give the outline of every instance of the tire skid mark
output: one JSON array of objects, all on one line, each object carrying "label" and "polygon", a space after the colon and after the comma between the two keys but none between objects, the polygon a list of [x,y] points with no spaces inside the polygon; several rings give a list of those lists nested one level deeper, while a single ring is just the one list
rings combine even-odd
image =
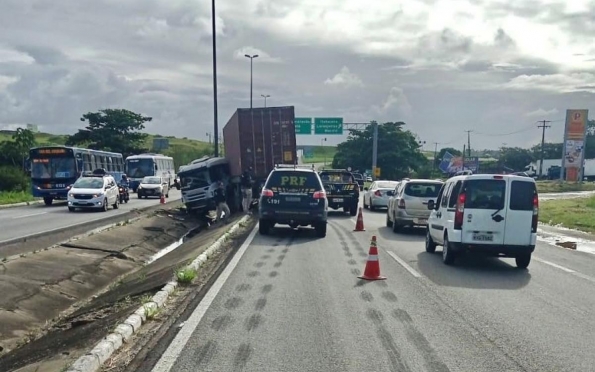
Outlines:
[{"label": "tire skid mark", "polygon": [[372,302],[374,298],[371,292],[365,290],[361,292],[360,296],[364,301],[368,302]]},{"label": "tire skid mark", "polygon": [[397,302],[398,300],[397,296],[392,292],[390,291],[384,291],[381,296],[386,300],[390,302]]},{"label": "tire skid mark", "polygon": [[264,255],[260,257],[262,258],[261,259],[265,260],[270,258],[272,256],[268,255]]},{"label": "tire skid mark", "polygon": [[273,288],[273,286],[272,284],[268,284],[263,286],[261,291],[262,291],[263,294],[266,294],[271,292]]},{"label": "tire skid mark", "polygon": [[427,339],[415,326],[408,312],[402,309],[395,309],[393,312],[393,316],[402,323],[405,328],[405,332],[407,339],[413,343],[419,351],[428,369],[428,370],[438,372],[450,372],[450,370],[446,364],[440,359],[435,350]]},{"label": "tire skid mark", "polygon": [[244,292],[248,291],[253,287],[250,284],[244,283],[236,286],[236,291],[240,292]]},{"label": "tire skid mark", "polygon": [[356,275],[360,275],[361,273],[362,272],[358,269],[356,268],[352,268],[354,269],[351,269],[351,274]]},{"label": "tire skid mark", "polygon": [[375,281],[374,284],[380,287],[384,287],[384,288],[388,287],[388,285],[386,281]]},{"label": "tire skid mark", "polygon": [[380,325],[384,320],[384,316],[380,310],[374,309],[371,308],[367,310],[366,314],[369,319],[377,325]]},{"label": "tire skid mark", "polygon": [[406,364],[402,357],[401,353],[395,342],[393,336],[383,327],[379,327],[377,330],[377,335],[381,342],[388,356],[389,361],[391,366],[391,371],[399,372],[412,371]]},{"label": "tire skid mark", "polygon": [[211,328],[217,331],[223,331],[223,330],[227,329],[227,327],[233,323],[234,319],[231,315],[227,314],[225,314],[214,319],[212,323],[211,324]]},{"label": "tire skid mark", "polygon": [[266,263],[261,261],[259,262],[258,262],[255,264],[253,265],[258,268],[262,268]]},{"label": "tire skid mark", "polygon": [[352,265],[356,265],[357,263],[357,261],[353,259],[350,259],[348,262],[348,264]]},{"label": "tire skid mark", "polygon": [[208,340],[205,344],[200,346],[196,351],[193,356],[194,361],[194,365],[208,364],[213,358],[216,354],[217,350],[217,342],[212,340]]},{"label": "tire skid mark", "polygon": [[257,271],[252,271],[248,273],[247,276],[250,277],[255,277],[261,274]]},{"label": "tire skid mark", "polygon": [[229,310],[237,309],[239,307],[243,304],[244,300],[238,297],[231,297],[225,302],[224,307]]},{"label": "tire skid mark", "polygon": [[247,363],[251,356],[253,352],[253,349],[249,343],[242,343],[239,347],[234,358],[234,363],[235,367],[239,369],[243,369]]},{"label": "tire skid mark", "polygon": [[272,271],[269,273],[269,277],[274,278],[278,276],[278,272],[276,271]]},{"label": "tire skid mark", "polygon": [[263,298],[259,298],[256,302],[255,309],[256,311],[260,311],[263,310],[267,303],[267,301],[266,297],[261,297]]},{"label": "tire skid mark", "polygon": [[278,267],[282,266],[282,261],[280,261],[276,262],[273,266],[276,268],[280,268]]},{"label": "tire skid mark", "polygon": [[263,317],[259,314],[254,314],[247,318],[246,325],[246,330],[250,332],[258,328],[262,322],[263,321]]}]

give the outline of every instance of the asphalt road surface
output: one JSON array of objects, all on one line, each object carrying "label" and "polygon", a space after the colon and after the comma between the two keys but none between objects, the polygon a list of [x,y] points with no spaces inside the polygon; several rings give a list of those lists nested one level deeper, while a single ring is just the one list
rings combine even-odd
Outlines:
[{"label": "asphalt road surface", "polygon": [[[440,246],[435,254],[425,253],[423,229],[396,234],[385,226],[385,212],[364,211],[366,232],[353,232],[355,217],[331,215],[327,238],[316,239],[312,231],[277,228],[273,236],[252,235],[254,239],[245,243],[170,344],[151,352],[163,355],[156,365],[145,365],[141,370],[164,371],[293,371],[358,372],[365,371],[588,371],[595,367],[595,316],[595,255],[570,251],[540,243],[528,270],[517,270],[512,259],[466,258],[453,267],[441,263]],[[356,277],[363,271],[372,235],[377,235],[381,270],[388,280],[372,282],[361,281]]]},{"label": "asphalt road surface", "polygon": [[[0,243],[17,238],[23,237],[37,233],[46,232],[91,221],[105,219],[109,220],[110,217],[128,212],[132,209],[146,207],[159,203],[159,198],[137,199],[137,194],[131,194],[130,202],[121,204],[119,209],[115,210],[111,208],[106,213],[90,210],[78,210],[73,213],[68,211],[67,205],[65,201],[54,201],[53,206],[37,205],[23,207],[0,209]],[[181,193],[176,189],[172,189],[166,202],[178,200],[181,198]]]}]

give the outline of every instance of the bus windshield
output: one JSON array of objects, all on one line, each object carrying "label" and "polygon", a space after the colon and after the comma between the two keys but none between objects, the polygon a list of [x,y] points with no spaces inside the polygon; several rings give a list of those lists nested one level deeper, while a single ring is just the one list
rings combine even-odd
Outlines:
[{"label": "bus windshield", "polygon": [[153,159],[145,159],[127,159],[127,173],[128,177],[135,178],[143,178],[147,176],[154,176],[155,169],[154,168],[154,163]]},{"label": "bus windshield", "polygon": [[76,164],[74,158],[50,157],[52,158],[36,158],[32,159],[31,168],[31,177],[34,179],[43,179],[66,178],[72,178],[77,176]]}]

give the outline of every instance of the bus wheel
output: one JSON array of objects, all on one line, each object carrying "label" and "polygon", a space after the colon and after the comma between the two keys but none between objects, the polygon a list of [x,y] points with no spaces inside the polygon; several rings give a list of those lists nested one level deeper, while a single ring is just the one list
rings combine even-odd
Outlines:
[{"label": "bus wheel", "polygon": [[44,199],[43,199],[46,206],[51,206],[53,202],[53,198],[49,197],[44,197]]}]

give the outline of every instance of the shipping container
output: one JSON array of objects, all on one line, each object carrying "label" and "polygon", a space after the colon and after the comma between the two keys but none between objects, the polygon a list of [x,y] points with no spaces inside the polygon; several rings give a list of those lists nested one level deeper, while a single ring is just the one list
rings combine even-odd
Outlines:
[{"label": "shipping container", "polygon": [[230,161],[230,170],[233,176],[240,176],[243,171],[252,166],[254,178],[259,181],[265,179],[276,164],[297,164],[294,106],[274,107],[246,109],[237,109],[223,129],[223,137],[225,156]]}]

